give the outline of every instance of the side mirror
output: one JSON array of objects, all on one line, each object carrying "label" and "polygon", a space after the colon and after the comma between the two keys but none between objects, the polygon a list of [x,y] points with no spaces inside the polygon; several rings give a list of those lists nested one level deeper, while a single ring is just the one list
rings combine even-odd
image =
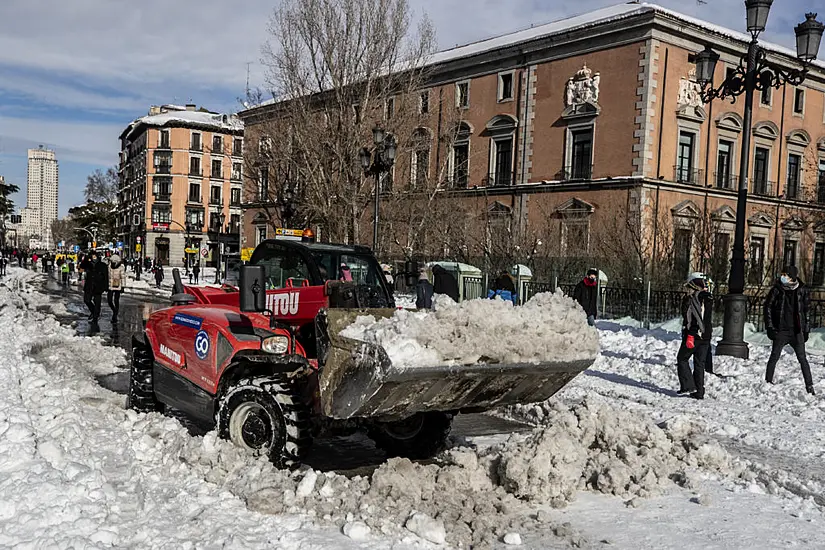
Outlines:
[{"label": "side mirror", "polygon": [[239,303],[241,312],[262,312],[266,311],[266,286],[265,279],[266,275],[264,266],[250,266],[246,265],[241,267],[240,272],[239,293],[240,291]]}]

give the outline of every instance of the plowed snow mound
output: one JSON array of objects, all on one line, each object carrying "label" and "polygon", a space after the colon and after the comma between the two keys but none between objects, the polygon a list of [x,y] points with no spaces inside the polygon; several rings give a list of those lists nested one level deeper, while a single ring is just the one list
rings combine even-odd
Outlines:
[{"label": "plowed snow mound", "polygon": [[354,323],[341,332],[342,336],[382,346],[387,352],[394,365],[402,368],[443,364],[466,365],[476,363],[535,363],[553,361],[593,360],[599,352],[597,329],[587,326],[586,317],[577,303],[561,293],[538,293],[522,306],[514,307],[510,301],[481,299],[469,300],[457,304],[445,296],[437,296],[433,312],[400,310],[389,318],[376,319],[372,316],[359,316]]}]

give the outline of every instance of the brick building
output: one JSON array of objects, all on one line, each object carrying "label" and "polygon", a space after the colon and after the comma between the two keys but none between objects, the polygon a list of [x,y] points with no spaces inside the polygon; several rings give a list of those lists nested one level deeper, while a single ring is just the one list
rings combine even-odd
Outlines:
[{"label": "brick building", "polygon": [[[428,65],[428,85],[419,92],[430,107],[421,132],[430,142],[399,153],[393,176],[396,194],[402,194],[424,171],[441,182],[441,201],[449,205],[436,224],[441,227],[426,240],[434,246],[417,252],[422,257],[448,257],[494,266],[497,255],[517,262],[547,263],[557,275],[569,276],[588,265],[599,264],[636,278],[652,269],[679,278],[696,269],[712,271],[718,281],[726,278],[733,238],[744,100],[702,103],[689,57],[708,45],[721,54],[714,82],[721,82],[745,54],[750,37],[658,6],[631,2],[434,54]],[[776,264],[793,263],[816,285],[825,284],[825,63],[815,62],[801,87],[787,85],[763,92],[755,99],[750,160],[747,241],[750,285],[762,285],[775,273]],[[389,207],[382,225],[387,236],[382,257],[402,256],[406,232],[391,212],[392,194],[381,202]],[[763,42],[770,62],[786,69],[800,67],[793,51]],[[241,112],[252,136],[255,122],[277,114],[276,103]],[[253,209],[246,213],[244,235],[252,243],[263,227],[260,213]],[[461,120],[444,121],[444,106],[458,110]],[[362,235],[370,235],[372,212],[364,215]],[[452,126],[450,139],[440,130]],[[508,252],[496,251],[496,241]]]},{"label": "brick building", "polygon": [[[191,105],[181,106],[165,105],[152,107],[147,115],[132,122],[121,134],[117,223],[121,240],[128,255],[133,254],[140,238],[144,247],[140,255],[160,260],[166,265],[179,266],[183,264],[186,242],[186,225],[190,226],[190,247],[195,249],[207,244],[210,262],[219,242],[223,242],[227,253],[237,253],[241,222],[243,123],[233,115],[219,114]],[[220,226],[220,214],[224,215],[224,225]]]}]

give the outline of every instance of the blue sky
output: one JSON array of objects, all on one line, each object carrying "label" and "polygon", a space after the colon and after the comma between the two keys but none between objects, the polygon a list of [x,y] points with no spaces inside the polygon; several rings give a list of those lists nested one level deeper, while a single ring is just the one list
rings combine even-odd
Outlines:
[{"label": "blue sky", "polygon": [[[0,0],[0,175],[22,188],[15,201],[19,207],[25,205],[26,149],[42,144],[56,150],[60,166],[59,215],[81,202],[86,176],[95,169],[116,164],[119,132],[133,119],[144,115],[151,104],[194,102],[216,111],[233,112],[238,109],[237,98],[243,95],[249,61],[251,85],[263,85],[264,78],[260,62],[260,47],[267,39],[267,18],[279,0],[246,0],[241,6],[231,2],[202,2],[194,0],[147,0],[131,3],[124,0]],[[435,23],[440,46],[445,48],[619,3],[608,0],[409,0],[416,15],[426,12]],[[661,5],[738,30],[744,30],[744,8],[742,0],[661,0]],[[819,0],[775,0],[766,38],[793,48],[793,26],[802,20],[804,12],[814,9]]]}]

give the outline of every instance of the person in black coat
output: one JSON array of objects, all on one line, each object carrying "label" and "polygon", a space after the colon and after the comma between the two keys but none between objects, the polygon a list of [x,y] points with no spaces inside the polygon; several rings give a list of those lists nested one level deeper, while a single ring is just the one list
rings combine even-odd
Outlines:
[{"label": "person in black coat", "polygon": [[584,279],[577,284],[573,292],[573,297],[575,301],[579,303],[586,313],[588,324],[594,326],[597,313],[597,307],[598,271],[595,269],[589,269]]},{"label": "person in black coat", "polygon": [[109,287],[109,274],[107,265],[101,261],[100,257],[97,252],[93,252],[89,259],[84,260],[80,267],[86,275],[84,287],[84,301],[90,311],[89,320],[96,324],[100,316],[102,295]]},{"label": "person in black coat", "polygon": [[433,290],[434,294],[444,294],[448,296],[457,303],[459,300],[459,291],[458,284],[454,276],[448,272],[440,265],[434,265],[432,269],[433,277]]},{"label": "person in black coat", "polygon": [[432,309],[433,285],[429,282],[426,271],[421,271],[416,286],[416,309]]},{"label": "person in black coat", "polygon": [[[677,354],[677,370],[680,386],[679,393],[690,393],[690,397],[697,399],[704,399],[705,392],[704,381],[705,367],[712,336],[713,297],[709,291],[705,276],[700,273],[692,273],[688,278],[686,285],[689,291],[682,300],[681,308],[682,314],[682,343]],[[693,356],[693,368],[692,372],[688,362]]]},{"label": "person in black coat", "polygon": [[810,297],[810,290],[798,277],[798,270],[796,266],[785,266],[782,271],[781,275],[767,295],[764,305],[764,321],[769,339],[773,341],[771,354],[767,366],[765,377],[766,381],[772,384],[776,365],[784,347],[788,344],[792,347],[800,364],[806,389],[809,394],[815,395],[810,367],[806,355],[805,347],[810,331],[809,319]]}]

